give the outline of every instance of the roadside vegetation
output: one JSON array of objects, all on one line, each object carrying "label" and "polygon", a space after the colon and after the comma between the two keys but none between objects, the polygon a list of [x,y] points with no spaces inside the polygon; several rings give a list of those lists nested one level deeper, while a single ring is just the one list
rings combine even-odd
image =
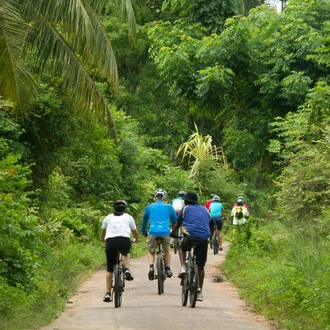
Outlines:
[{"label": "roadside vegetation", "polygon": [[[171,0],[165,1],[149,0],[136,6],[129,1],[122,1],[126,21],[118,17],[118,11],[113,2],[80,0],[75,2],[51,0],[8,0],[0,2],[0,329],[35,329],[50,322],[62,311],[68,298],[82,281],[94,271],[104,267],[104,245],[100,240],[102,219],[112,210],[112,203],[118,198],[126,200],[139,228],[144,208],[151,201],[156,188],[165,188],[170,200],[181,190],[198,192],[202,204],[213,193],[219,194],[228,215],[238,195],[242,195],[252,212],[248,224],[233,236],[229,218],[226,227],[226,238],[232,243],[222,269],[254,310],[265,315],[283,330],[330,330],[329,233],[330,132],[329,123],[330,113],[329,0],[290,0],[280,13],[264,1],[225,0],[197,1]],[[133,247],[132,257],[146,255],[144,240]],[[105,51],[110,55],[106,60],[99,57]]]}]

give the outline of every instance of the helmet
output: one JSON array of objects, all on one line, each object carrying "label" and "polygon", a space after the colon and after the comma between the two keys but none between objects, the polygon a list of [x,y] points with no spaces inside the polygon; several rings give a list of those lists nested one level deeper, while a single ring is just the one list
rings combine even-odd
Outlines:
[{"label": "helmet", "polygon": [[118,200],[114,202],[113,207],[115,211],[123,212],[127,207],[127,203],[123,200]]},{"label": "helmet", "polygon": [[191,203],[192,204],[198,204],[198,197],[196,193],[194,192],[187,192],[184,197],[184,201],[187,202]]},{"label": "helmet", "polygon": [[239,205],[243,205],[243,201],[244,202],[242,197],[238,197],[237,200],[237,204]]},{"label": "helmet", "polygon": [[212,199],[214,201],[220,201],[220,196],[215,195]]},{"label": "helmet", "polygon": [[238,202],[238,199],[241,199],[243,203],[244,201],[243,197],[238,197],[237,200]]},{"label": "helmet", "polygon": [[185,192],[183,191],[179,191],[178,194],[179,197],[183,197],[185,194]]},{"label": "helmet", "polygon": [[154,194],[154,197],[161,199],[165,199],[167,196],[167,194],[165,190],[161,189],[157,189]]},{"label": "helmet", "polygon": [[213,197],[216,195],[214,194],[210,194],[210,198],[213,199]]}]

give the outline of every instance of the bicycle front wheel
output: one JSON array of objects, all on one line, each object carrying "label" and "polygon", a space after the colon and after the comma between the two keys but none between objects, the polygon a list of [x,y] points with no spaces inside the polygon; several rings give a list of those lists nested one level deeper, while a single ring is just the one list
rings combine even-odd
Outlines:
[{"label": "bicycle front wheel", "polygon": [[164,287],[165,273],[164,260],[162,254],[163,253],[158,253],[157,256],[157,271],[158,289],[158,293],[160,296],[163,292],[164,294]]},{"label": "bicycle front wheel", "polygon": [[191,278],[192,282],[190,288],[190,298],[189,296],[190,303],[190,307],[194,308],[196,304],[198,287],[199,287],[199,281],[198,268],[197,264],[194,264],[194,267],[191,276],[193,277]]},{"label": "bicycle front wheel", "polygon": [[114,289],[114,298],[115,308],[117,308],[121,306],[122,300],[123,280],[124,282],[123,276],[123,272],[121,266],[120,267],[117,263],[115,266],[114,273],[115,280]]}]

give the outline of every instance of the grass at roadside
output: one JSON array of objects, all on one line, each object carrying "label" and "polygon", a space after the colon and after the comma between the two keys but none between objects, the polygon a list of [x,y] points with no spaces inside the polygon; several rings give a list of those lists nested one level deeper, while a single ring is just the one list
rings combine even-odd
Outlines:
[{"label": "grass at roadside", "polygon": [[[105,267],[105,260],[104,245],[101,243],[73,243],[66,246],[60,246],[52,250],[48,257],[47,266],[44,271],[48,273],[47,280],[39,283],[37,293],[29,295],[18,288],[13,289],[5,286],[0,282],[0,294],[7,299],[3,303],[11,304],[6,313],[0,315],[0,329],[12,330],[27,329],[37,329],[42,326],[48,324],[53,320],[64,310],[67,300],[82,282],[86,280],[94,271]],[[132,258],[141,257],[146,255],[147,251],[145,247],[145,238],[141,238],[141,243],[133,244],[131,252]]]},{"label": "grass at roadside", "polygon": [[234,285],[238,287],[241,297],[247,301],[256,312],[261,313],[270,319],[276,320],[277,324],[283,329],[294,330],[330,330],[330,283],[328,279],[330,266],[329,250],[330,246],[329,241],[314,237],[307,240],[301,232],[292,232],[286,227],[276,222],[265,224],[258,229],[250,228],[248,234],[244,231],[234,238],[222,268]]}]

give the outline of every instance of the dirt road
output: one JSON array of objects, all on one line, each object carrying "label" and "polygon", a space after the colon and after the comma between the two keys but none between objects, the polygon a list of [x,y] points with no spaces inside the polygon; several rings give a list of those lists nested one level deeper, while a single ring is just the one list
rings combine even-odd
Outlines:
[{"label": "dirt road", "polygon": [[179,257],[172,252],[172,265],[173,277],[165,281],[164,295],[158,295],[157,286],[157,281],[149,281],[147,277],[148,267],[147,258],[132,259],[130,268],[134,277],[132,282],[127,281],[121,308],[114,308],[114,303],[106,303],[102,301],[105,290],[105,271],[97,271],[91,278],[81,285],[73,297],[68,301],[67,308],[57,320],[49,326],[41,328],[40,330],[84,330],[121,329],[125,330],[140,329],[160,329],[183,330],[206,329],[211,330],[215,329],[230,330],[268,330],[275,329],[262,317],[250,312],[243,300],[239,299],[237,290],[231,286],[229,282],[214,282],[214,275],[220,274],[218,268],[224,258],[228,245],[226,244],[223,251],[216,255],[209,248],[203,292],[204,302],[197,302],[195,308],[190,308],[189,304],[185,307],[181,306],[181,291],[180,280],[176,277],[179,269]]}]

